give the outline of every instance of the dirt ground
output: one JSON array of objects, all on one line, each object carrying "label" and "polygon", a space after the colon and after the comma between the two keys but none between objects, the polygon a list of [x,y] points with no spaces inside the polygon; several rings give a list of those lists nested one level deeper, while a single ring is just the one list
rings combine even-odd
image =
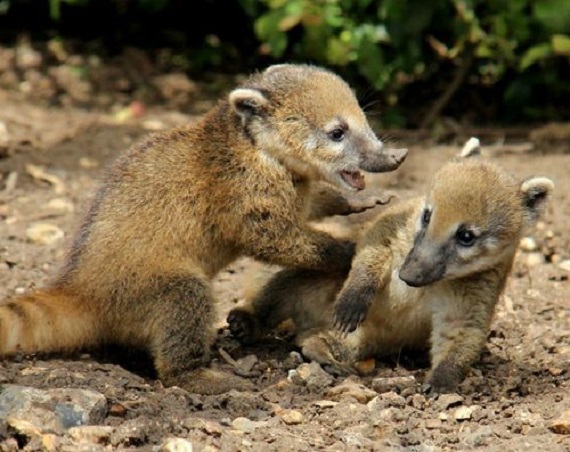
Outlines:
[{"label": "dirt ground", "polygon": [[[76,388],[93,390],[105,395],[107,408],[99,425],[108,427],[95,439],[65,431],[29,431],[0,419],[0,450],[114,450],[136,448],[142,450],[182,450],[166,440],[181,437],[191,442],[195,451],[274,450],[385,450],[436,451],[443,450],[570,451],[570,421],[558,418],[570,415],[570,267],[570,154],[568,133],[553,137],[543,130],[518,143],[503,140],[500,130],[481,136],[489,155],[520,176],[544,175],[554,179],[557,188],[546,213],[519,253],[505,293],[498,307],[485,350],[456,395],[429,399],[418,390],[428,365],[424,357],[402,355],[379,363],[374,373],[366,377],[330,377],[314,367],[304,366],[288,338],[279,337],[246,349],[232,339],[225,327],[226,312],[242,298],[242,274],[252,262],[244,258],[216,277],[215,288],[219,304],[219,335],[213,365],[229,369],[254,381],[259,391],[200,397],[178,388],[165,388],[156,379],[147,355],[130,350],[87,350],[68,356],[23,355],[0,362],[0,383],[45,388]],[[104,166],[121,151],[147,133],[196,119],[172,106],[140,108],[139,103],[123,108],[81,109],[73,105],[48,106],[6,89],[0,92],[0,294],[2,298],[39,286],[55,273]],[[400,136],[399,144],[411,146],[410,157],[398,172],[368,178],[368,191],[393,190],[402,198],[421,193],[434,171],[459,150],[458,145],[436,145]],[[383,393],[373,381],[379,378],[413,376],[415,384]],[[304,381],[290,377],[308,371],[309,377]]]}]

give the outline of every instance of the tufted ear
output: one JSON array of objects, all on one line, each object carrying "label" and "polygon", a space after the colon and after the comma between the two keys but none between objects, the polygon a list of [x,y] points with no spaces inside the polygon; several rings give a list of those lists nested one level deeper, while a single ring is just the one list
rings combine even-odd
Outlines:
[{"label": "tufted ear", "polygon": [[532,225],[542,213],[544,210],[547,200],[554,188],[554,184],[553,181],[545,177],[534,177],[524,180],[520,188],[525,215],[528,225]]},{"label": "tufted ear", "polygon": [[229,95],[229,102],[231,106],[242,119],[243,120],[247,120],[255,116],[262,116],[266,110],[269,103],[267,98],[260,90],[249,88],[236,88]]},{"label": "tufted ear", "polygon": [[462,158],[466,158],[478,156],[481,156],[481,149],[480,142],[478,138],[472,137],[466,142],[461,151],[459,155]]}]

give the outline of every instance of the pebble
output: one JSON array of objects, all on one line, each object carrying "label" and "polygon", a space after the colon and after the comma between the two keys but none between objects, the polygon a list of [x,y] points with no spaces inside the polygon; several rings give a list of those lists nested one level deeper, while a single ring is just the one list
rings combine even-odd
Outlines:
[{"label": "pebble", "polygon": [[406,406],[406,399],[403,397],[393,392],[389,392],[387,393],[381,394],[375,397],[367,403],[367,407],[369,411],[377,411],[382,410],[388,407],[396,407],[400,408]]},{"label": "pebble", "polygon": [[454,405],[458,405],[464,401],[464,399],[461,395],[454,393],[444,394],[440,395],[437,401],[436,406],[439,410],[445,410]]},{"label": "pebble", "polygon": [[257,356],[250,354],[238,360],[237,359],[235,372],[238,375],[246,377],[250,375],[253,368],[257,364],[258,360]]},{"label": "pebble", "polygon": [[244,417],[237,417],[231,424],[233,429],[246,433],[250,433],[254,431],[257,427],[256,422]]},{"label": "pebble", "polygon": [[91,425],[93,426],[86,426],[72,427],[68,430],[67,434],[72,438],[77,441],[81,441],[86,442],[97,444],[98,443],[105,443],[110,437],[114,429],[113,427],[107,426]]},{"label": "pebble", "polygon": [[559,434],[570,434],[570,409],[561,414],[558,418],[552,421],[548,427],[552,432]]},{"label": "pebble", "polygon": [[53,198],[46,204],[46,208],[51,209],[58,211],[70,213],[74,211],[74,204],[69,200],[65,198]]},{"label": "pebble", "polygon": [[559,268],[565,271],[570,272],[570,260],[565,260],[560,262],[559,261],[558,266]]},{"label": "pebble", "polygon": [[327,400],[323,400],[319,401],[316,401],[312,404],[320,408],[331,408],[337,405],[339,403],[338,402]]},{"label": "pebble", "polygon": [[313,391],[320,390],[331,385],[333,381],[333,377],[322,369],[318,363],[313,361],[314,362],[301,364],[297,369],[293,369],[289,371],[287,379],[294,384],[306,386],[309,390]]},{"label": "pebble", "polygon": [[191,442],[185,439],[181,438],[168,438],[163,442],[158,450],[161,452],[193,452],[193,446]]},{"label": "pebble", "polygon": [[527,265],[531,267],[534,266],[542,264],[545,262],[544,256],[542,253],[538,252],[529,252],[526,257],[526,261]]},{"label": "pebble", "polygon": [[474,405],[470,406],[463,406],[459,408],[455,411],[454,416],[455,420],[460,421],[467,420],[471,419],[471,417],[474,411],[480,408],[481,407],[477,405]]},{"label": "pebble", "polygon": [[46,223],[37,223],[27,228],[26,233],[26,237],[30,242],[42,245],[49,245],[54,243],[64,238],[64,232],[57,226],[52,224]]},{"label": "pebble", "polygon": [[412,376],[404,376],[402,377],[398,377],[376,378],[372,381],[372,387],[376,392],[381,393],[392,391],[396,389],[400,391],[407,388],[412,387],[416,385],[416,379]]},{"label": "pebble", "polygon": [[487,445],[489,441],[494,434],[493,429],[489,426],[484,426],[479,429],[473,433],[469,434],[464,440],[465,444],[472,447],[478,447]]},{"label": "pebble", "polygon": [[538,250],[538,246],[535,239],[531,237],[524,237],[520,240],[519,247],[520,249],[526,252],[530,252]]},{"label": "pebble", "polygon": [[300,411],[296,410],[286,410],[281,414],[281,418],[285,424],[290,425],[295,425],[300,424],[304,421],[304,417],[302,413]]},{"label": "pebble", "polygon": [[377,394],[375,391],[371,390],[362,384],[354,381],[348,378],[339,385],[332,388],[328,391],[327,396],[334,400],[339,400],[347,398],[352,398],[360,403],[365,404],[375,397]]}]

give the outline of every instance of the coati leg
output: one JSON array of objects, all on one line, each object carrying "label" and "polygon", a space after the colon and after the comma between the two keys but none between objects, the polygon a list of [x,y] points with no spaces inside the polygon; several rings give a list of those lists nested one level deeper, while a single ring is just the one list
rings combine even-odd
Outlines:
[{"label": "coati leg", "polygon": [[311,194],[310,210],[307,220],[312,221],[335,215],[348,215],[356,213],[360,213],[377,206],[388,204],[395,194],[387,193],[381,196],[369,196],[365,197],[357,195],[344,193],[329,184],[319,183]]},{"label": "coati leg", "polygon": [[332,314],[331,310],[335,295],[342,284],[344,277],[312,270],[294,269],[285,269],[274,274],[252,299],[241,306],[237,307],[230,312],[227,319],[230,331],[239,340],[244,343],[251,343],[268,333],[282,322],[288,319],[293,319],[297,335],[305,331],[318,327],[324,328],[329,327]]},{"label": "coati leg", "polygon": [[449,304],[444,301],[438,305],[437,312],[434,312],[431,339],[431,369],[426,378],[423,390],[432,394],[454,392],[465,377],[472,363],[478,359],[486,341],[488,327],[492,314],[492,309],[473,303],[473,299],[465,300],[469,306],[457,306],[457,299],[449,300]]},{"label": "coati leg", "polygon": [[218,394],[232,389],[241,390],[252,389],[253,385],[248,381],[234,375],[205,368],[210,359],[210,349],[214,339],[213,322],[213,296],[208,282],[198,277],[172,277],[167,279],[161,278],[154,285],[155,293],[145,294],[145,298],[152,303],[149,313],[151,348],[159,378],[168,386],[175,385],[180,386],[189,391],[202,394]]},{"label": "coati leg", "polygon": [[351,270],[346,281],[337,297],[334,308],[334,316],[335,326],[342,332],[346,334],[354,331],[365,319],[369,308],[375,297],[389,282],[392,263],[392,256],[389,247],[368,247],[364,246],[354,259]]}]

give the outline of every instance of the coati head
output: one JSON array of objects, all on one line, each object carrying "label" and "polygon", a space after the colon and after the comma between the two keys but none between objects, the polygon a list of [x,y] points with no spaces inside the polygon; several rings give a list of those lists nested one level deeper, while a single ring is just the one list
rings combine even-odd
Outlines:
[{"label": "coati head", "polygon": [[532,226],[543,209],[546,201],[554,186],[552,180],[542,177],[532,177],[518,184],[515,178],[497,165],[479,157],[479,141],[471,138],[465,146],[459,159],[445,165],[435,175],[418,222],[414,244],[399,271],[399,277],[410,286],[419,287],[444,279],[460,278],[487,270],[503,263],[510,264],[525,229]]},{"label": "coati head", "polygon": [[374,172],[392,171],[399,167],[407,155],[407,149],[387,149],[373,132],[351,89],[340,77],[325,69],[308,65],[283,64],[271,66],[263,72],[256,74],[229,94],[229,102],[245,134],[259,150],[282,164],[300,178],[324,179],[342,188],[360,190],[364,188],[364,179],[359,170]]}]

